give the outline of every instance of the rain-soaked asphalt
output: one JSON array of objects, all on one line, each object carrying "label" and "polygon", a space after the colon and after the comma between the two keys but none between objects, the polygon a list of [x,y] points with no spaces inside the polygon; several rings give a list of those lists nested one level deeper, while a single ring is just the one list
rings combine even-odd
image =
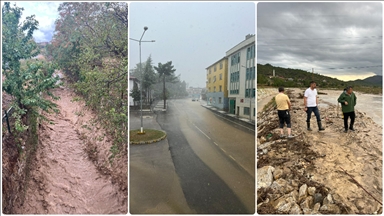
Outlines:
[{"label": "rain-soaked asphalt", "polygon": [[183,100],[170,100],[167,111],[158,113],[157,120],[163,130],[167,131],[167,137],[174,166],[179,179],[186,200],[190,208],[197,213],[255,213],[255,136],[254,132],[237,125],[233,122],[229,122],[218,117],[211,111],[201,106],[199,102],[193,102],[190,100],[185,99]]}]

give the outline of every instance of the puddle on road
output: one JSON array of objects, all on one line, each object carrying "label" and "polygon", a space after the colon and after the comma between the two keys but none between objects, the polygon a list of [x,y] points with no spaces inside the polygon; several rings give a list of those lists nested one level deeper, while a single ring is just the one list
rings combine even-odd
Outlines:
[{"label": "puddle on road", "polygon": [[60,109],[60,115],[52,114],[47,116],[56,124],[52,125],[44,122],[39,128],[39,146],[37,152],[37,158],[34,165],[35,169],[31,171],[31,178],[23,207],[16,211],[20,214],[119,214],[127,212],[127,199],[122,193],[117,185],[112,184],[110,180],[98,172],[95,166],[89,159],[86,152],[84,151],[85,145],[82,137],[75,128],[76,117],[75,112],[76,108],[74,104],[70,102],[72,98],[67,94],[65,89],[57,89],[55,94],[61,97],[61,100],[56,101]]}]

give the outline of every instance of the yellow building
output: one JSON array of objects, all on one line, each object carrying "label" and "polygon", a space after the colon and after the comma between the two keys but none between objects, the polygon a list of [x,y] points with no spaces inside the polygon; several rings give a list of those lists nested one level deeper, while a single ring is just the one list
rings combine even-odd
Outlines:
[{"label": "yellow building", "polygon": [[210,66],[206,68],[207,72],[206,91],[207,89],[207,103],[217,108],[224,110],[228,110],[228,91],[227,86],[228,62],[228,58],[224,57]]}]

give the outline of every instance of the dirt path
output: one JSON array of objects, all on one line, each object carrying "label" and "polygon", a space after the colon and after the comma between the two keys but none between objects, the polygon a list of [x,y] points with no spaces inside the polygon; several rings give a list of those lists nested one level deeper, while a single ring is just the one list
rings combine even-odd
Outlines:
[{"label": "dirt path", "polygon": [[56,89],[54,94],[61,97],[60,101],[56,101],[60,110],[59,114],[50,114],[46,116],[54,122],[54,124],[44,123],[39,126],[39,145],[37,151],[37,157],[34,165],[35,169],[31,171],[31,177],[24,204],[16,213],[23,214],[119,214],[127,212],[127,202],[126,195],[121,191],[117,185],[111,183],[110,179],[100,173],[90,159],[85,151],[85,142],[76,127],[79,113],[84,112],[84,108],[73,102],[69,89],[63,88]]}]

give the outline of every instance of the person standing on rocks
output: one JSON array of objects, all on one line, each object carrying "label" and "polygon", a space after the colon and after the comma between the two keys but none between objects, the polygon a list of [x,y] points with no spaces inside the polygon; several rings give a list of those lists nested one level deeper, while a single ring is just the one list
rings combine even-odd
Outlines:
[{"label": "person standing on rocks", "polygon": [[304,107],[305,105],[304,111],[306,111],[307,115],[307,130],[311,131],[312,130],[310,127],[310,121],[312,112],[314,112],[315,115],[317,119],[317,123],[318,125],[319,131],[325,130],[322,126],[321,122],[320,115],[318,107],[318,99],[316,87],[316,82],[312,81],[310,83],[310,87],[305,91],[304,96]]},{"label": "person standing on rocks", "polygon": [[279,94],[275,96],[275,101],[277,106],[278,114],[280,125],[280,137],[283,138],[284,136],[284,131],[283,129],[284,127],[285,122],[287,126],[288,138],[290,138],[294,137],[291,133],[291,125],[289,109],[291,108],[291,103],[289,97],[285,94],[284,93],[284,89],[283,87],[279,87]]},{"label": "person standing on rocks", "polygon": [[355,117],[354,106],[355,108],[357,98],[355,94],[353,92],[353,88],[350,86],[349,85],[346,89],[346,91],[341,94],[338,99],[338,102],[341,103],[343,115],[344,117],[344,128],[345,128],[344,132],[347,133],[348,131],[348,118],[350,117],[351,119],[349,129],[352,131],[354,131],[353,124],[354,126]]}]

